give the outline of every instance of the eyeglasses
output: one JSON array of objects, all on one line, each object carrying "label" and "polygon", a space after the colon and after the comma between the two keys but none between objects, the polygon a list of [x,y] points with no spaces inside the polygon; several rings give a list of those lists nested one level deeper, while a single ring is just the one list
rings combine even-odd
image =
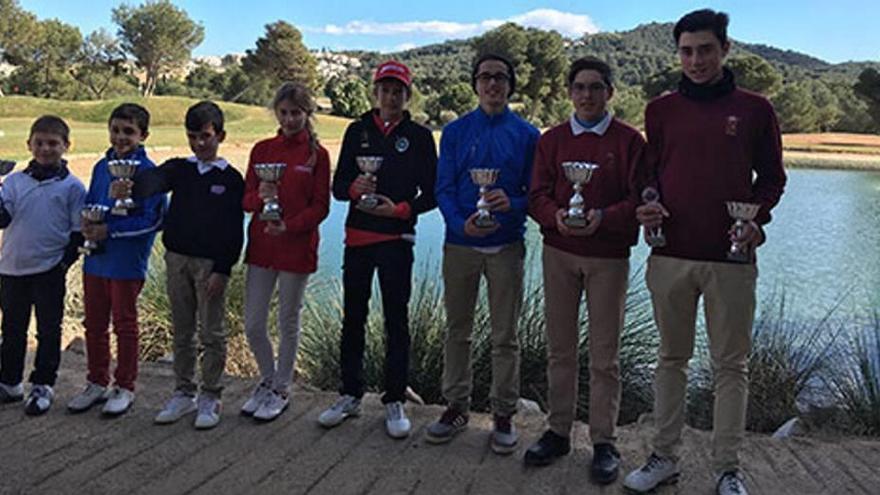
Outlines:
[{"label": "eyeglasses", "polygon": [[481,83],[487,84],[493,80],[500,84],[509,82],[510,76],[506,73],[501,72],[497,73],[484,73],[477,74],[476,80]]},{"label": "eyeglasses", "polygon": [[571,89],[576,92],[590,92],[595,93],[607,91],[608,87],[605,83],[599,81],[587,84],[576,82],[572,84]]}]

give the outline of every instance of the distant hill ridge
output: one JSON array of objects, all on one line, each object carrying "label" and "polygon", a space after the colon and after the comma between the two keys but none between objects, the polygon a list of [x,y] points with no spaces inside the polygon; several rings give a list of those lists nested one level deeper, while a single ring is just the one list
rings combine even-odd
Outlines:
[{"label": "distant hill ridge", "polygon": [[[571,59],[586,55],[595,55],[608,61],[621,81],[629,85],[639,85],[652,75],[676,64],[675,45],[672,38],[673,24],[654,22],[640,25],[631,30],[588,34],[579,39],[569,40],[567,51]],[[856,61],[833,64],[807,54],[766,45],[733,40],[731,56],[754,54],[766,59],[787,78],[822,77],[852,80],[864,69],[870,67],[880,69],[880,61]],[[381,54],[376,52],[350,51],[342,52],[359,58],[363,64],[363,70],[368,71],[383,59],[395,58],[416,68],[427,67],[432,73],[445,72],[453,79],[466,80],[474,53],[469,40],[452,40],[388,54]]]}]

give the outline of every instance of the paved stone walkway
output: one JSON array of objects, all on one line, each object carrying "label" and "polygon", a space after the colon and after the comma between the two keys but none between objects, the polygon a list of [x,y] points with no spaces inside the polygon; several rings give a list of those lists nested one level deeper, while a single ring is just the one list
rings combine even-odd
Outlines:
[{"label": "paved stone walkway", "polygon": [[[426,425],[441,413],[440,406],[409,406],[414,432],[409,439],[397,441],[386,436],[383,426],[383,409],[376,396],[367,396],[362,416],[330,431],[318,427],[314,419],[334,398],[334,394],[295,390],[292,407],[274,423],[257,424],[237,412],[252,383],[229,378],[222,423],[216,429],[204,432],[192,429],[191,417],[169,426],[155,426],[151,419],[169,393],[173,379],[168,365],[143,364],[137,401],[132,411],[118,419],[102,419],[98,410],[75,416],[67,414],[64,404],[83,385],[85,361],[81,355],[65,351],[55,407],[44,417],[26,417],[20,404],[0,406],[0,494],[217,494],[221,493],[264,494],[570,494],[623,493],[619,484],[601,489],[588,482],[588,465],[591,453],[584,425],[578,424],[575,431],[575,451],[568,458],[544,469],[526,469],[520,462],[524,449],[542,434],[542,417],[518,418],[522,445],[512,457],[499,457],[488,449],[489,416],[473,415],[470,428],[447,446],[432,446],[424,443]],[[765,436],[749,436],[743,454],[751,494],[880,494],[880,442],[852,440],[835,444],[806,438],[775,440]],[[711,494],[714,487],[708,464],[708,433],[687,429],[684,438],[683,477],[677,486],[660,489],[659,494]],[[639,424],[621,428],[619,447],[629,470],[649,452],[647,428]]]}]

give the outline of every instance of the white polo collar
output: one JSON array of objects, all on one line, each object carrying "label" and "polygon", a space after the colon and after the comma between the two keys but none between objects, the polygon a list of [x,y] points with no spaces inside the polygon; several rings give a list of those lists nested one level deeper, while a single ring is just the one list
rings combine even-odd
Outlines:
[{"label": "white polo collar", "polygon": [[211,171],[211,169],[216,167],[222,171],[226,169],[230,165],[225,159],[221,158],[217,158],[216,160],[209,162],[204,162],[200,161],[197,157],[193,156],[186,159],[190,162],[197,164],[198,172],[202,175],[206,174]]},{"label": "white polo collar", "polygon": [[610,112],[606,112],[605,116],[595,125],[591,127],[585,127],[579,122],[574,113],[570,118],[570,124],[573,135],[578,136],[584,133],[591,133],[602,136],[606,133],[611,124],[613,117]]}]

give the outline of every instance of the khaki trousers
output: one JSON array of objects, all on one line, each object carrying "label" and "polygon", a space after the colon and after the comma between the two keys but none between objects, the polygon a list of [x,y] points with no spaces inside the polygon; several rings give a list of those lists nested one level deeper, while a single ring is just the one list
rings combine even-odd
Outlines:
[{"label": "khaki trousers", "polygon": [[578,391],[579,308],[582,292],[586,292],[587,308],[589,319],[589,349],[590,393],[589,413],[590,435],[593,443],[612,443],[616,440],[615,429],[618,417],[621,391],[618,353],[623,322],[629,271],[629,260],[577,256],[544,244],[543,261],[549,388],[548,393],[550,430],[568,438],[576,414]]},{"label": "khaki trousers", "polygon": [[660,344],[655,384],[655,421],[657,432],[652,445],[658,455],[675,459],[681,442],[681,431],[685,421],[685,402],[688,363],[693,354],[697,305],[700,295],[704,298],[706,325],[714,382],[714,419],[712,441],[713,468],[718,472],[739,468],[738,452],[744,436],[748,389],[748,360],[754,316],[757,267],[752,264],[695,261],[651,255],[648,262],[647,285],[651,293],[655,318],[660,334]]},{"label": "khaki trousers", "polygon": [[199,391],[195,379],[195,368],[198,352],[195,337],[198,332],[199,342],[203,348],[200,359],[202,383],[201,392],[220,398],[222,390],[221,380],[226,360],[226,333],[224,328],[225,292],[212,298],[207,297],[206,290],[207,282],[213,267],[213,260],[188,256],[166,251],[165,257],[167,276],[167,290],[170,302],[174,332],[173,344],[174,360],[173,366],[176,377],[176,389],[192,395]]},{"label": "khaki trousers", "polygon": [[474,314],[481,275],[487,279],[491,323],[492,361],[492,380],[490,399],[493,411],[500,415],[514,415],[519,395],[519,347],[517,335],[517,323],[523,298],[523,275],[525,250],[523,242],[519,241],[504,247],[500,252],[492,254],[482,253],[470,247],[445,244],[443,262],[444,296],[447,318],[447,333],[444,348],[443,394],[450,406],[461,411],[468,411],[470,407],[472,387],[471,348]]}]

